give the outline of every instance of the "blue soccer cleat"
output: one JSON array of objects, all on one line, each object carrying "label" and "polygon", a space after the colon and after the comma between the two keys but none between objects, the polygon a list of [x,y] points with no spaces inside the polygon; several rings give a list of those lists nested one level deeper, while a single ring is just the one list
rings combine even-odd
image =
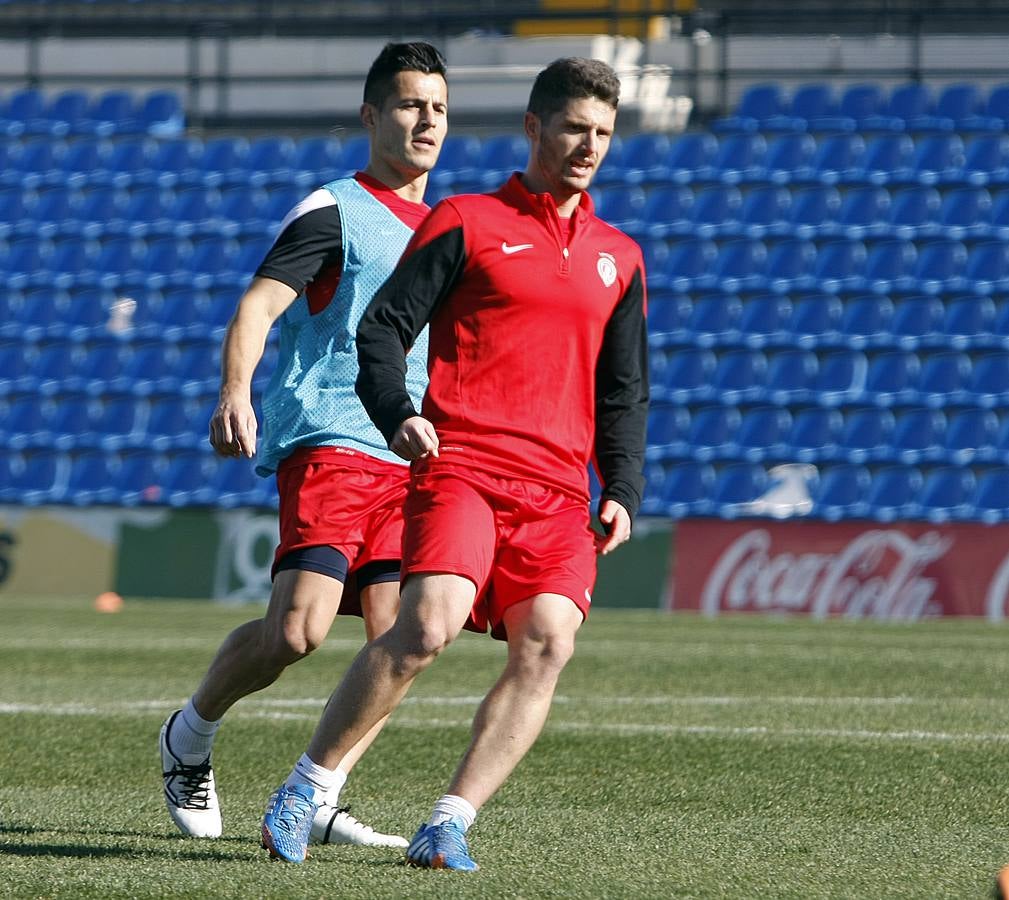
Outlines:
[{"label": "blue soccer cleat", "polygon": [[302,863],[307,855],[307,846],[313,821],[319,806],[314,800],[314,789],[308,785],[302,784],[290,786],[282,785],[271,796],[262,825],[262,844],[272,858],[294,863]]},{"label": "blue soccer cleat", "polygon": [[459,818],[453,818],[439,825],[422,825],[413,838],[407,850],[407,863],[416,867],[465,871],[474,871],[479,868],[476,862],[470,857],[463,824]]}]

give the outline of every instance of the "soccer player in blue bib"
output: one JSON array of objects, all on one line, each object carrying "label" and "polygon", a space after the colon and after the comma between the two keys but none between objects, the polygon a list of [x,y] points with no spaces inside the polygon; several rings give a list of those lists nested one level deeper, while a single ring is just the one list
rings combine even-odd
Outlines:
[{"label": "soccer player in blue bib", "polygon": [[[361,405],[354,388],[358,368],[355,340],[358,322],[376,291],[387,279],[428,208],[423,202],[428,173],[435,165],[447,130],[447,89],[444,58],[430,43],[387,44],[367,74],[361,118],[370,138],[370,159],[365,171],[328,183],[295,206],[283,221],[279,236],[241,298],[224,340],[220,400],[210,422],[210,443],[223,456],[256,457],[259,475],[276,474],[280,500],[280,541],[273,566],[273,589],[265,617],[241,625],[226,637],[194,695],[161,727],[160,746],[166,804],[174,823],[188,837],[218,837],[223,831],[211,757],[212,743],[223,715],[236,701],[273,683],[288,665],[308,655],[323,642],[338,612],[362,615],[369,640],[386,631],[398,611],[403,504],[408,484],[408,465],[392,451]],[[404,838],[376,832],[338,807],[338,796],[348,773],[378,732],[381,722],[343,758],[335,782],[328,772],[324,803],[312,824],[312,838],[321,842],[406,847]],[[259,441],[250,388],[270,329],[279,319],[281,352],[263,398],[263,433]],[[416,405],[426,390],[427,332],[419,336],[406,359],[406,382]],[[305,755],[296,768],[299,782],[314,784],[317,766]]]}]

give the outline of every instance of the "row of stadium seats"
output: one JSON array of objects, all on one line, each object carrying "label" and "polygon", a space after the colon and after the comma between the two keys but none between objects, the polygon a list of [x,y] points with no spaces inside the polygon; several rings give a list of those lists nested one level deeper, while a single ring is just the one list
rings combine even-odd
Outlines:
[{"label": "row of stadium seats", "polygon": [[920,82],[911,82],[895,86],[888,97],[880,85],[872,83],[851,84],[838,96],[830,84],[823,82],[801,84],[788,98],[778,83],[754,84],[745,91],[733,115],[716,121],[713,126],[715,131],[754,130],[823,130],[1002,131],[1009,128],[1009,85],[995,86],[985,98],[977,85],[970,83],[951,84],[943,88],[937,97],[929,86]]},{"label": "row of stadium seats", "polygon": [[681,292],[716,290],[731,293],[743,291],[771,291],[781,293],[816,290],[830,293],[935,294],[952,292],[989,294],[1009,289],[1009,246],[1001,241],[985,241],[968,248],[963,242],[947,239],[928,240],[920,244],[898,239],[884,239],[867,244],[859,240],[833,239],[817,243],[800,239],[784,239],[769,245],[761,240],[733,239],[720,244],[699,238],[689,238],[669,243],[650,241],[644,248],[649,288]]},{"label": "row of stadium seats", "polygon": [[[768,138],[758,133],[729,134],[720,139],[711,133],[693,132],[672,138],[664,134],[641,133],[622,140],[616,136],[596,177],[596,186],[671,183],[784,184],[902,184],[998,186],[1009,184],[1009,139],[1003,133],[964,138],[949,132],[915,139],[903,133],[864,137],[856,133],[826,134],[817,139],[807,133],[791,132]],[[9,140],[0,146],[3,165],[1,184],[38,186],[85,182],[89,185],[180,184],[220,185],[317,184],[365,167],[368,156],[367,137],[360,135],[341,141],[329,137],[301,138],[263,137],[250,141],[242,137],[152,139],[141,137],[66,140],[39,139]],[[523,168],[529,154],[526,139],[512,135],[483,138],[455,135],[448,137],[431,180],[434,189],[475,190],[494,188],[513,170]]]},{"label": "row of stadium seats", "polygon": [[913,464],[925,462],[958,465],[975,462],[1006,462],[1009,458],[1009,415],[986,409],[963,407],[942,410],[926,407],[887,408],[798,406],[788,409],[774,406],[678,405],[654,404],[649,413],[647,458],[652,461],[685,460],[730,460],[820,463],[836,461]]},{"label": "row of stadium seats", "polygon": [[984,353],[974,358],[965,353],[950,350],[927,353],[922,357],[906,351],[884,351],[870,355],[858,350],[815,351],[798,349],[784,349],[770,352],[742,349],[727,350],[717,353],[708,349],[685,347],[651,352],[650,361],[652,393],[655,400],[678,404],[708,402],[734,404],[748,402],[785,406],[809,403],[828,406],[857,403],[880,406],[921,405],[938,408],[959,404],[988,408],[1009,406],[1009,351]]},{"label": "row of stadium seats", "polygon": [[872,186],[851,187],[843,192],[832,186],[806,186],[793,189],[775,186],[757,186],[744,192],[734,186],[717,185],[692,190],[684,186],[654,187],[650,189],[613,187],[595,190],[598,215],[640,240],[676,237],[722,237],[823,239],[828,237],[921,239],[942,237],[960,240],[1006,239],[1009,235],[1009,191],[970,187],[955,188],[943,192],[931,187],[916,186],[891,189]]},{"label": "row of stadium seats", "polygon": [[[900,188],[854,187],[842,192],[831,186],[782,187],[761,185],[742,192],[738,187],[717,185],[693,190],[685,186],[635,187],[610,186],[593,190],[600,216],[640,240],[675,237],[824,238],[830,237],[976,240],[1009,238],[1009,189],[994,191],[985,188],[963,187],[944,191],[918,186]],[[129,234],[133,236],[213,234],[230,236],[271,231],[310,188],[274,185],[269,189],[232,185],[224,187],[136,185],[126,188],[88,183],[87,187],[0,187],[0,239],[26,234],[39,236]]]},{"label": "row of stadium seats", "polygon": [[[276,505],[276,495],[272,479],[258,479],[248,461],[222,460],[209,453],[193,450],[162,452],[83,450],[71,453],[53,449],[0,451],[0,501],[36,505],[48,503],[139,505]],[[1009,519],[1009,467],[997,466],[977,470],[960,466],[919,467],[902,465],[871,467],[853,463],[837,463],[810,470],[808,486],[812,514],[829,520],[862,516],[883,521],[920,518],[936,521],[974,519],[994,523]],[[753,513],[753,502],[774,487],[777,472],[758,463],[731,462],[720,465],[699,461],[651,463],[648,472],[649,489],[641,512],[646,515],[719,515],[729,518]]]},{"label": "row of stadium seats", "polygon": [[41,90],[29,88],[13,92],[0,101],[0,134],[10,138],[25,135],[43,135],[50,138],[72,135],[92,135],[103,136],[147,133],[164,137],[180,134],[186,125],[180,98],[173,92],[157,91],[141,96],[118,90],[92,95],[80,90],[68,90],[48,96]]},{"label": "row of stadium seats", "polygon": [[[173,343],[162,340],[130,341],[111,337],[83,342],[53,341],[37,344],[26,344],[13,340],[0,342],[0,394],[19,392],[47,396],[71,392],[81,392],[97,397],[128,394],[141,397],[157,394],[172,393],[189,397],[208,393],[219,387],[220,347],[218,341],[209,339],[187,340]],[[275,360],[276,344],[272,341],[267,347],[263,363],[258,370],[254,386],[261,390]]]},{"label": "row of stadium seats", "polygon": [[717,293],[680,294],[657,291],[651,295],[649,305],[650,345],[656,349],[671,347],[726,347],[743,346],[755,349],[783,347],[877,349],[955,349],[962,350],[1009,349],[1009,297],[964,295],[914,296],[894,300],[884,295],[837,295],[822,293],[798,293],[791,295],[764,293],[745,296]]},{"label": "row of stadium seats", "polygon": [[258,478],[248,460],[223,460],[209,453],[192,450],[163,453],[140,451],[112,452],[97,450],[66,453],[52,448],[20,451],[0,451],[0,503],[18,503],[26,505],[67,504],[86,506],[97,504],[128,506],[148,505],[237,507],[242,506],[277,506],[275,480]]}]

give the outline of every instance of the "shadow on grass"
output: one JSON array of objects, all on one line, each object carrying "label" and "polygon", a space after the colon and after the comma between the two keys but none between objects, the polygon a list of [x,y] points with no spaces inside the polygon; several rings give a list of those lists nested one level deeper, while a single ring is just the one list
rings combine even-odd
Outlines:
[{"label": "shadow on grass", "polygon": [[231,852],[172,852],[160,851],[149,848],[107,847],[79,844],[40,843],[36,844],[0,844],[0,856],[18,856],[32,858],[46,857],[87,859],[92,858],[127,858],[138,859],[147,858],[182,859],[192,861],[225,862],[230,861],[247,861],[247,854]]}]

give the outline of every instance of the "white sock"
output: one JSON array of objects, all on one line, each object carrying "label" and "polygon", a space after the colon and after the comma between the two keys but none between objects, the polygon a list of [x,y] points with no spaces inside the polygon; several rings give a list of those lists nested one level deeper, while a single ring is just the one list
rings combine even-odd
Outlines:
[{"label": "white sock", "polygon": [[210,721],[202,718],[194,707],[191,697],[173,721],[169,736],[171,750],[187,763],[201,762],[209,756],[216,733],[222,720]]},{"label": "white sock", "polygon": [[338,769],[329,769],[317,764],[305,753],[301,757],[285,782],[288,787],[301,784],[307,784],[314,789],[316,797],[322,797],[326,795],[336,781]]},{"label": "white sock", "polygon": [[338,767],[335,771],[333,783],[326,793],[323,801],[327,806],[338,807],[340,794],[348,778],[348,774],[343,769]]},{"label": "white sock", "polygon": [[456,795],[447,794],[442,796],[436,804],[431,817],[428,822],[429,825],[439,825],[453,818],[460,819],[464,824],[464,831],[468,830],[475,820],[477,813],[476,809],[465,799]]}]

